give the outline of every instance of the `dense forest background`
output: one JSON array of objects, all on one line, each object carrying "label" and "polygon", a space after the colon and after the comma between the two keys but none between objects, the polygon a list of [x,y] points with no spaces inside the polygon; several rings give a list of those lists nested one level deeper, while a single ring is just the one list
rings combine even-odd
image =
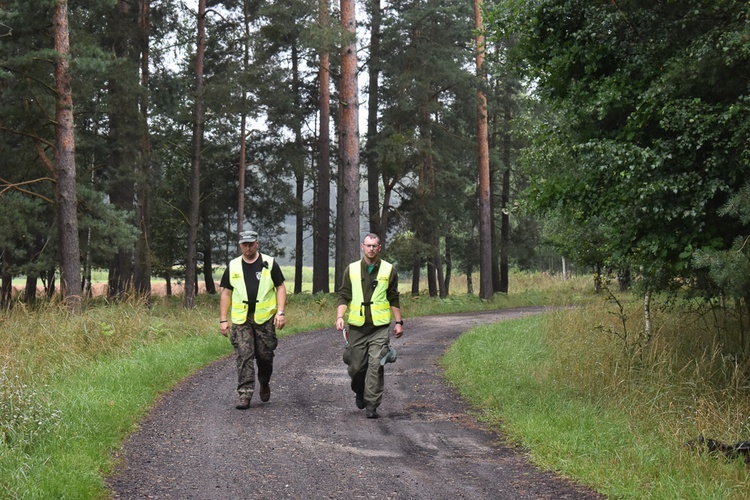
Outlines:
[{"label": "dense forest background", "polygon": [[92,269],[107,268],[110,298],[132,292],[148,296],[152,275],[186,282],[185,305],[191,307],[200,273],[212,292],[214,265],[224,265],[236,252],[236,235],[241,228],[259,231],[265,252],[293,260],[296,270],[292,291],[300,293],[303,262],[313,262],[313,292],[329,292],[328,271],[358,257],[362,233],[379,233],[389,258],[412,277],[412,292],[419,293],[420,274],[426,273],[430,295],[449,295],[451,275],[480,273],[480,296],[509,291],[508,270],[513,266],[540,270],[564,259],[600,275],[617,274],[623,286],[637,285],[647,300],[653,292],[687,291],[700,298],[735,304],[746,316],[750,290],[749,106],[750,6],[745,2],[721,0],[496,0],[491,2],[447,0],[286,1],[246,0],[0,0],[0,265],[3,305],[12,304],[12,277],[27,277],[23,300],[34,301],[39,281],[52,294],[58,275],[64,296],[75,300],[88,294]]}]

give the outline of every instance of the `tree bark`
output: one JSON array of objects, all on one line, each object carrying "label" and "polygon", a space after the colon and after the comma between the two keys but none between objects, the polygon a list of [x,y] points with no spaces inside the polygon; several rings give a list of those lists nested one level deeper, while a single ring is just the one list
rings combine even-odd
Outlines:
[{"label": "tree bark", "polygon": [[359,209],[360,188],[359,161],[358,93],[357,74],[355,0],[340,0],[341,22],[344,34],[341,59],[340,103],[341,109],[340,138],[342,157],[342,208],[340,215],[342,224],[341,247],[339,251],[343,259],[343,263],[348,263],[359,259],[360,252]]},{"label": "tree bark", "polygon": [[197,239],[200,210],[200,165],[201,145],[203,130],[203,64],[205,49],[205,30],[206,0],[199,0],[197,20],[197,38],[195,72],[195,94],[191,168],[189,198],[190,204],[188,218],[187,255],[185,265],[184,307],[189,309],[195,307],[195,288],[197,280]]},{"label": "tree bark", "polygon": [[[295,142],[294,170],[296,182],[296,195],[297,205],[296,209],[295,246],[295,276],[293,294],[302,294],[303,263],[304,251],[304,169],[301,121],[296,119],[293,126],[294,130]],[[293,42],[291,49],[292,63],[292,82],[294,94],[294,105],[296,111],[301,108],[299,66],[299,51],[296,42]]]},{"label": "tree bark", "polygon": [[[243,88],[241,92],[242,96],[241,100],[242,104],[241,109],[240,138],[239,136],[240,143],[238,179],[238,209],[237,230],[238,236],[244,229],[245,210],[246,158],[246,139],[247,117],[247,91]],[[243,23],[244,29],[243,52],[243,68],[246,72],[250,66],[250,7],[247,0],[243,0]],[[238,243],[237,248],[240,251]]]},{"label": "tree bark", "polygon": [[139,232],[135,250],[134,267],[134,282],[135,292],[149,305],[151,294],[151,266],[150,243],[151,205],[151,143],[148,123],[149,111],[149,49],[150,27],[150,0],[138,0],[139,11],[138,35],[141,57],[141,117],[143,130],[142,151],[139,167],[136,213]]},{"label": "tree bark", "polygon": [[71,81],[69,64],[70,50],[69,39],[68,6],[67,0],[56,0],[53,17],[54,50],[57,54],[54,66],[56,97],[56,154],[55,159],[56,181],[56,197],[61,255],[61,283],[63,300],[69,312],[81,312],[81,282],[80,255],[78,233],[74,127]]},{"label": "tree bark", "polygon": [[[326,42],[320,51],[319,84],[319,108],[320,116],[318,146],[317,187],[313,236],[313,274],[312,293],[330,293],[329,279],[330,199],[330,60],[328,47]],[[319,23],[323,29],[327,29],[329,25],[329,0],[319,0]]]},{"label": "tree bark", "polygon": [[[110,95],[109,138],[111,178],[109,189],[110,202],[117,208],[131,215],[135,209],[136,173],[139,157],[137,143],[142,137],[140,133],[140,115],[137,89],[140,58],[138,47],[139,40],[136,34],[139,30],[138,15],[134,14],[132,2],[125,0],[118,0],[108,20],[107,30],[111,34],[114,59],[110,69],[108,89]],[[118,249],[110,262],[108,282],[108,296],[112,299],[118,299],[132,289],[134,274],[134,246],[128,245]]]},{"label": "tree bark", "polygon": [[[482,87],[477,88],[477,128],[479,187],[478,191],[479,199],[479,228],[480,236],[479,240],[480,266],[480,298],[487,300],[491,299],[493,295],[492,282],[492,250],[491,227],[489,157],[487,123],[487,101]],[[476,66],[477,76],[480,82],[484,82],[486,78],[484,74],[484,37],[482,33],[483,24],[481,11],[483,0],[474,0],[475,29],[477,33],[476,38]]]},{"label": "tree bark", "polygon": [[503,113],[502,136],[503,146],[502,153],[503,163],[501,197],[501,202],[500,257],[500,285],[497,291],[508,294],[509,288],[510,221],[509,219],[510,203],[510,179],[512,155],[511,130],[512,111],[511,108],[511,92],[509,86],[506,85]]},{"label": "tree bark", "polygon": [[379,181],[380,177],[376,149],[377,126],[378,122],[380,58],[380,41],[381,7],[380,0],[371,0],[371,28],[370,55],[368,67],[369,81],[366,157],[368,196],[369,230],[380,237],[381,244],[385,245],[385,229],[381,223],[379,197]]},{"label": "tree bark", "polygon": [[216,287],[213,275],[213,263],[211,242],[210,238],[206,238],[203,255],[204,255],[203,264],[203,270],[206,293],[211,295],[216,294]]}]

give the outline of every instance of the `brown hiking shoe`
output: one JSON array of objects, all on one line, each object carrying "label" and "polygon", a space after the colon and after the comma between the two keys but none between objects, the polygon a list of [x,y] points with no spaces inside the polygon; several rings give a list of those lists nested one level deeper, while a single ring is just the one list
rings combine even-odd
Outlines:
[{"label": "brown hiking shoe", "polygon": [[241,396],[239,400],[239,402],[236,406],[236,409],[243,410],[248,409],[250,406],[250,398],[245,396]]},{"label": "brown hiking shoe", "polygon": [[261,383],[259,392],[260,398],[262,402],[268,402],[270,398],[271,393],[270,386],[268,383],[264,384]]}]

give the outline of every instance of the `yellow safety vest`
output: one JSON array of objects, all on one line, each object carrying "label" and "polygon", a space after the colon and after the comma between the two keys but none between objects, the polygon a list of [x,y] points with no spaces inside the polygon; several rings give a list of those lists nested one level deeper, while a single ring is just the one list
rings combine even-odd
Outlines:
[{"label": "yellow safety vest", "polygon": [[348,324],[355,326],[362,326],[365,322],[365,306],[370,304],[370,308],[373,324],[377,326],[389,325],[391,318],[390,304],[387,298],[387,294],[392,266],[389,262],[381,261],[377,276],[377,284],[373,292],[370,303],[365,303],[362,286],[361,267],[361,261],[350,264],[349,271],[352,288],[352,299],[349,306]]},{"label": "yellow safety vest", "polygon": [[[254,316],[254,321],[259,324],[266,322],[277,312],[277,302],[275,289],[271,274],[274,262],[273,257],[261,254],[263,265],[258,290]],[[246,322],[249,308],[247,293],[242,267],[242,256],[230,261],[229,268],[229,281],[233,288],[231,316],[233,324],[241,324]]]}]

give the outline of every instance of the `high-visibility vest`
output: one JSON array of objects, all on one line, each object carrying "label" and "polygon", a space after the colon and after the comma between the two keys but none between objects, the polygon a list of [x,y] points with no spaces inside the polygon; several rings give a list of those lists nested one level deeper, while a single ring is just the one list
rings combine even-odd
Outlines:
[{"label": "high-visibility vest", "polygon": [[352,288],[352,299],[349,306],[348,324],[355,326],[362,326],[365,322],[365,306],[369,305],[371,313],[373,324],[377,326],[389,325],[391,318],[390,304],[387,298],[387,293],[392,266],[389,262],[381,261],[377,276],[377,284],[373,292],[370,302],[365,302],[362,286],[361,265],[362,261],[358,261],[349,265],[349,271]]},{"label": "high-visibility vest", "polygon": [[[271,274],[274,262],[273,257],[261,254],[263,264],[259,284],[253,320],[259,324],[268,321],[277,311],[277,302],[275,289]],[[241,324],[246,322],[249,309],[247,291],[242,270],[242,256],[230,261],[229,268],[229,280],[233,289],[231,314],[233,324]]]}]

